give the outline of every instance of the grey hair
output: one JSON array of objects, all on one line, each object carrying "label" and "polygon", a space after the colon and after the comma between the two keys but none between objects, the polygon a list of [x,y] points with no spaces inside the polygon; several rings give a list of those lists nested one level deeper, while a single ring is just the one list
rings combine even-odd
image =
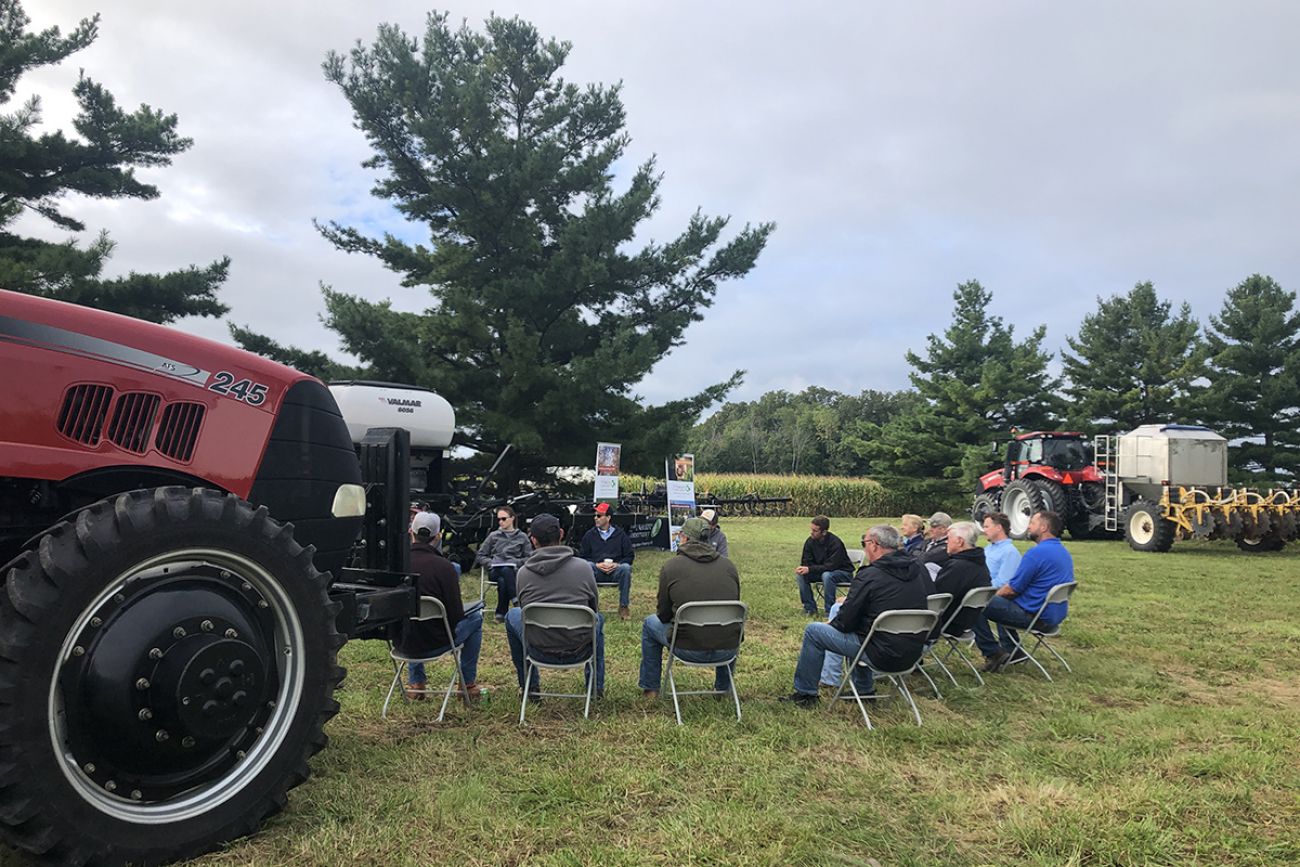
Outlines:
[{"label": "grey hair", "polygon": [[892,550],[900,550],[904,544],[903,538],[897,529],[888,525],[879,525],[873,527],[868,531],[867,536],[876,542],[880,547]]},{"label": "grey hair", "polygon": [[949,514],[942,512],[936,512],[930,517],[929,522],[930,526],[948,527],[953,524],[953,520]]},{"label": "grey hair", "polygon": [[981,530],[975,523],[968,521],[960,521],[952,524],[949,530],[949,535],[954,535],[961,539],[968,547],[973,548],[977,546],[979,537]]}]

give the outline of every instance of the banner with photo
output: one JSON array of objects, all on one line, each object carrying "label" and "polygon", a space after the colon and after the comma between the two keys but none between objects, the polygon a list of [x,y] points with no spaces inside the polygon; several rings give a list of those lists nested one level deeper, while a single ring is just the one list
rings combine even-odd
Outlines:
[{"label": "banner with photo", "polygon": [[670,549],[675,551],[677,547],[677,534],[686,520],[696,515],[695,488],[695,464],[693,454],[677,454],[666,463],[667,499],[668,500]]},{"label": "banner with photo", "polygon": [[621,445],[601,442],[597,445],[596,460],[596,474],[593,501],[600,501],[605,500],[616,501],[619,496],[619,486],[621,451]]}]

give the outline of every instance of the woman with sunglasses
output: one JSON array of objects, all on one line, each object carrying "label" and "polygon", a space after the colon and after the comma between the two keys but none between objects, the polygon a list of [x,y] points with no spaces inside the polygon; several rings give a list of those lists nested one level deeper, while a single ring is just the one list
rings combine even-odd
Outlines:
[{"label": "woman with sunglasses", "polygon": [[515,526],[515,512],[510,505],[502,505],[495,510],[498,528],[492,531],[478,548],[475,559],[476,565],[488,569],[490,579],[497,585],[497,603],[495,617],[497,623],[504,622],[507,611],[516,594],[516,571],[532,552],[532,546],[527,534]]}]

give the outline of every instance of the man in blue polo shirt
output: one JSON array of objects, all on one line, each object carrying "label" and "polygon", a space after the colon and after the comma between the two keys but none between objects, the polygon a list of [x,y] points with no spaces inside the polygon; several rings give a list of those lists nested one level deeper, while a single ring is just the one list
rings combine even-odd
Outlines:
[{"label": "man in blue polo shirt", "polygon": [[1021,560],[1021,555],[1010,539],[1009,518],[1005,513],[996,512],[984,516],[982,528],[989,544],[984,548],[986,565],[989,571],[993,588],[1000,588],[1008,583],[1015,574]]},{"label": "man in blue polo shirt", "polygon": [[[1015,629],[1027,629],[1053,586],[1075,580],[1072,558],[1059,539],[1063,524],[1059,515],[1050,511],[1040,511],[1031,517],[1028,528],[1029,538],[1037,544],[1024,555],[1011,580],[1001,587],[972,626],[978,645],[986,660],[984,671],[995,672],[1012,660],[1013,639],[1019,639]],[[1045,628],[1060,623],[1067,616],[1067,602],[1051,604],[1044,610],[1038,624]],[[1000,642],[994,638],[989,622],[999,623]]]}]

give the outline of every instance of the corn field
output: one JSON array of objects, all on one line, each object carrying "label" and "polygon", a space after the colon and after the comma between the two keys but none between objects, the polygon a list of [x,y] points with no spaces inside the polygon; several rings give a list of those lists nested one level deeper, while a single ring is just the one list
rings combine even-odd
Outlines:
[{"label": "corn field", "polygon": [[[792,501],[775,514],[808,515],[824,514],[842,517],[890,516],[926,506],[916,504],[917,496],[890,491],[873,479],[823,476],[797,476],[757,474],[714,474],[700,473],[695,478],[697,498],[703,500],[710,494],[719,499],[739,499],[752,496],[765,497],[791,497]],[[620,489],[626,494],[653,490],[664,479],[624,474],[620,481]]]}]

